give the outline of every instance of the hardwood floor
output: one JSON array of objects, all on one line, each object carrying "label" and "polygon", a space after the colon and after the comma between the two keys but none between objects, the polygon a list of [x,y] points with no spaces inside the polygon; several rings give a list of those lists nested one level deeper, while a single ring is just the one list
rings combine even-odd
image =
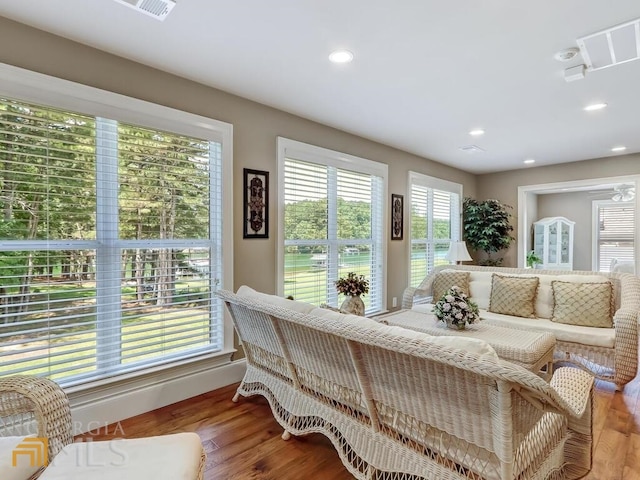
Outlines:
[{"label": "hardwood floor", "polygon": [[[268,404],[263,397],[241,398],[237,405],[230,401],[238,385],[234,384],[163,408],[140,415],[82,437],[97,440],[126,437],[131,438],[194,430],[200,435],[207,454],[206,480],[250,479],[273,480],[345,480],[353,478],[342,465],[331,443],[323,435],[315,434],[304,437],[293,437],[288,442],[281,439],[282,429],[273,418]],[[627,385],[623,393],[615,392],[613,385],[605,382],[597,382],[594,419],[595,451],[593,469],[584,480],[640,480],[640,410],[639,406],[640,378]]]}]

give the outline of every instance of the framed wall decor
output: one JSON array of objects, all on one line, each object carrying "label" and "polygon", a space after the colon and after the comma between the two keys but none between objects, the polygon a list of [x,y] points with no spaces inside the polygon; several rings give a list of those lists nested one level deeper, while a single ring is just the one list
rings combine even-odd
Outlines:
[{"label": "framed wall decor", "polygon": [[269,172],[250,169],[245,168],[243,177],[243,238],[247,239],[260,238],[268,238],[268,194]]},{"label": "framed wall decor", "polygon": [[403,240],[403,228],[404,206],[404,199],[403,195],[395,194],[391,194],[391,240]]}]

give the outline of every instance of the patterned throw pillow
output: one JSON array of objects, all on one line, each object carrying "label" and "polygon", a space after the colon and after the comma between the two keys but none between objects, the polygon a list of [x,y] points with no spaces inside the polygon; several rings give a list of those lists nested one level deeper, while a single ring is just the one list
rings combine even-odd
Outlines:
[{"label": "patterned throw pillow", "polygon": [[587,283],[552,281],[551,285],[554,299],[554,308],[551,320],[560,323],[593,327],[609,328],[613,326],[611,301],[612,297],[612,282],[592,283]]},{"label": "patterned throw pillow", "polygon": [[436,303],[453,285],[458,286],[465,294],[469,295],[469,283],[470,273],[463,271],[441,271],[436,274],[432,286],[432,291],[433,295],[432,299],[432,303]]},{"label": "patterned throw pillow", "polygon": [[539,277],[521,277],[505,276],[494,273],[492,276],[492,284],[489,307],[489,312],[528,318],[535,318],[535,304],[539,281]]}]

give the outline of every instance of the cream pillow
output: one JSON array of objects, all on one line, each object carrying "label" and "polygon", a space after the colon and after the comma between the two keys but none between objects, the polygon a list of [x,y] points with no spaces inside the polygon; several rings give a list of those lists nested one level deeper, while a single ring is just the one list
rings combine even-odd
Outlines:
[{"label": "cream pillow", "polygon": [[611,300],[612,296],[612,282],[592,283],[565,282],[556,280],[551,282],[554,299],[554,305],[552,321],[565,324],[604,328],[609,328],[613,327]]},{"label": "cream pillow", "polygon": [[[37,440],[31,435],[27,436],[22,436],[0,437],[0,480],[25,480],[29,478],[39,470],[41,466],[34,462],[35,466],[31,466],[31,459],[29,454],[20,454],[16,456],[16,466],[13,465],[13,451],[28,437],[32,438],[30,445]],[[43,450],[46,447],[42,446]]]},{"label": "cream pillow", "polygon": [[528,318],[535,318],[535,303],[539,282],[539,277],[525,277],[505,276],[494,273],[492,276],[492,284],[489,308],[489,312]]},{"label": "cream pillow", "polygon": [[470,272],[450,270],[451,271],[441,271],[436,274],[432,286],[432,291],[433,295],[432,299],[432,303],[437,303],[444,294],[453,286],[458,286],[465,294],[469,295],[469,280]]}]

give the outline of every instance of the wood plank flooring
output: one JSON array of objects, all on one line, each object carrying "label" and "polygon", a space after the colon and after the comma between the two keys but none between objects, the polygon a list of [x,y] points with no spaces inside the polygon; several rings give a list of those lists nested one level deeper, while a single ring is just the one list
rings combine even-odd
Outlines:
[{"label": "wood plank flooring", "polygon": [[[257,480],[347,480],[353,478],[342,465],[331,443],[320,434],[291,438],[288,442],[281,439],[282,429],[273,418],[268,404],[263,397],[241,398],[237,405],[231,402],[237,383],[163,408],[134,417],[82,437],[97,440],[126,437],[131,438],[157,435],[185,431],[195,431],[200,435],[207,453],[206,480],[252,479]],[[597,382],[596,389],[594,428],[596,446],[593,469],[584,480],[640,480],[640,376],[627,385],[623,393],[615,392],[612,383]]]}]

